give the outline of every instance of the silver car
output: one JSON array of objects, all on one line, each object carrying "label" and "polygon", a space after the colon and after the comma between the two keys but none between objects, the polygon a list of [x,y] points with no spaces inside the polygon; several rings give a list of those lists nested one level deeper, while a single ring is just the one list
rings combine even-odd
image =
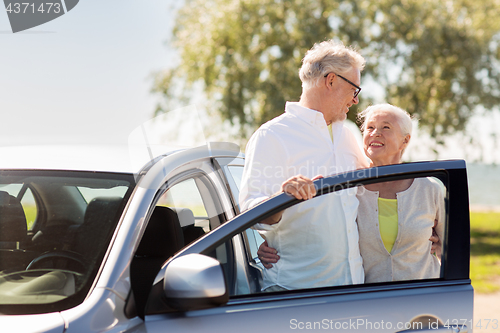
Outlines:
[{"label": "silver car", "polygon": [[469,210],[465,161],[421,162],[382,167],[335,175],[316,182],[319,196],[335,195],[341,191],[351,191],[360,185],[407,178],[432,177],[443,185],[446,211],[446,232],[442,241],[441,274],[436,278],[291,290],[284,292],[261,292],[263,267],[256,253],[262,239],[252,226],[268,216],[302,202],[284,194],[273,197],[240,214],[237,197],[245,158],[234,145],[218,143],[190,149],[173,151],[155,158],[142,168],[134,170],[121,164],[101,166],[115,161],[110,155],[92,156],[81,160],[81,168],[54,157],[52,164],[38,165],[35,156],[29,155],[30,166],[7,165],[0,170],[0,325],[2,332],[232,332],[318,330],[373,332],[397,332],[410,331],[447,332],[472,331],[473,291],[469,277]]}]

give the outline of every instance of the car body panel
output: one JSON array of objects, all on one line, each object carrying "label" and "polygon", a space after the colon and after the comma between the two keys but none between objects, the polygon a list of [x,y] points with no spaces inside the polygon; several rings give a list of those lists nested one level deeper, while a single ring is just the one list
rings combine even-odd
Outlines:
[{"label": "car body panel", "polygon": [[112,290],[105,288],[94,288],[92,292],[84,302],[73,308],[61,312],[61,315],[67,323],[67,328],[65,332],[123,332],[143,323],[140,318],[125,318],[124,309],[126,300]]},{"label": "car body panel", "polygon": [[7,316],[0,316],[0,325],[2,332],[31,332],[62,333],[65,331],[65,322],[61,314],[56,312],[57,313],[51,313],[31,315]]},{"label": "car body panel", "polygon": [[[279,297],[268,296],[266,301],[252,302],[230,305],[207,310],[191,311],[182,315],[175,314],[150,316],[141,328],[134,329],[134,332],[161,332],[167,321],[172,331],[207,332],[233,331],[244,332],[255,332],[256,325],[267,331],[280,332],[298,330],[323,329],[345,331],[353,329],[357,332],[394,332],[408,329],[408,325],[417,316],[431,315],[437,318],[466,318],[471,319],[473,290],[469,284],[441,287],[428,287],[372,292],[364,292],[333,295],[316,295],[312,292],[304,296],[284,300]],[[461,306],[443,306],[443,304],[453,304]]]}]

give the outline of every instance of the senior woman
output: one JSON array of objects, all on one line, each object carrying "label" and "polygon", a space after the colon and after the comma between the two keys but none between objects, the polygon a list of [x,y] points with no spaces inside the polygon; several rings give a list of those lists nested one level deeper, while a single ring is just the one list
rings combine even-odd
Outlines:
[{"label": "senior woman", "polygon": [[[442,184],[436,179],[424,177],[425,178],[406,179],[367,185],[359,187],[357,196],[359,200],[357,223],[358,223],[360,252],[362,256],[366,283],[416,279],[437,278],[440,274],[440,246],[432,244],[444,238],[444,197]],[[401,163],[403,154],[411,138],[412,124],[410,115],[400,108],[389,104],[378,104],[369,107],[357,115],[362,124],[364,154],[371,160],[370,166],[375,167]],[[269,268],[279,260],[279,255],[264,242],[260,247],[258,253],[265,267]],[[437,239],[433,233],[437,233]]]},{"label": "senior woman", "polygon": [[[436,255],[431,254],[432,243],[429,239],[434,229],[439,239],[443,240],[444,226],[444,199],[443,188],[439,181],[433,178],[423,177],[424,178],[406,179],[368,185],[358,188],[359,205],[357,218],[360,240],[360,251],[362,256],[366,283],[415,279],[436,278],[440,276],[440,261]],[[371,160],[371,167],[401,163],[403,153],[408,145],[411,137],[412,122],[408,112],[389,104],[377,104],[369,107],[357,116],[362,121],[363,143],[365,155]]]}]

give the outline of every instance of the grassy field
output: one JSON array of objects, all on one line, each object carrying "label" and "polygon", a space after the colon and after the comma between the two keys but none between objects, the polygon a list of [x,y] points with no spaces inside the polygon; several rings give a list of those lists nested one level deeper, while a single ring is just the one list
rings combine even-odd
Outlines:
[{"label": "grassy field", "polygon": [[481,293],[488,293],[500,290],[500,212],[471,212],[471,271],[470,275],[475,291]]}]

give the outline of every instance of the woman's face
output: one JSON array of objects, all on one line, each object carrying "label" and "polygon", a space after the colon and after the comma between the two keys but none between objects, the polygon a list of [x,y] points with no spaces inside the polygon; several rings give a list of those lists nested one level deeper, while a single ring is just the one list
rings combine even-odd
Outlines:
[{"label": "woman's face", "polygon": [[379,110],[371,113],[365,123],[363,138],[364,152],[372,161],[375,166],[393,164],[397,164],[401,162],[401,156],[403,150],[409,142],[410,135],[403,135],[397,117],[391,111]]}]

